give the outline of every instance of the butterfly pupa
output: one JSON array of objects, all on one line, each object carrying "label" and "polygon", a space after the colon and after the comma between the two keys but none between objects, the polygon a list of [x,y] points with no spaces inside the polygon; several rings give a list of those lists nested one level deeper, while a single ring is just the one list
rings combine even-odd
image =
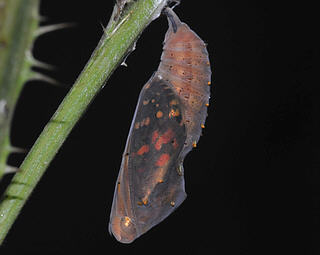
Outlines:
[{"label": "butterfly pupa", "polygon": [[141,91],[127,140],[115,189],[109,224],[109,230],[119,242],[130,243],[166,218],[183,202],[186,197],[184,178],[183,161],[188,152],[196,146],[205,122],[210,94],[211,72],[208,55],[205,43],[186,24],[181,22],[177,16],[170,8],[166,8],[165,12],[168,18],[169,27],[165,37],[161,61],[157,70],[144,86]]}]

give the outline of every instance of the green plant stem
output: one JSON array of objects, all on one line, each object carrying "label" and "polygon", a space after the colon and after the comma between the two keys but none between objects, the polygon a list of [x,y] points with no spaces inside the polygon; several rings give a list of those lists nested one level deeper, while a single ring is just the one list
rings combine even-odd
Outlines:
[{"label": "green plant stem", "polygon": [[40,135],[22,164],[19,171],[15,175],[7,189],[0,205],[0,244],[3,240],[32,191],[45,171],[51,161],[63,143],[74,126],[95,96],[103,86],[114,70],[121,62],[144,29],[155,17],[160,12],[167,2],[166,0],[139,0],[134,2],[123,18],[117,24],[109,26],[83,71],[68,94],[66,96],[49,122]]},{"label": "green plant stem", "polygon": [[39,0],[0,0],[0,180],[5,170],[7,158],[10,152],[10,127],[13,114],[16,103],[23,86],[32,74],[30,69],[32,62],[29,58],[32,46],[38,26],[39,20],[38,12]]}]

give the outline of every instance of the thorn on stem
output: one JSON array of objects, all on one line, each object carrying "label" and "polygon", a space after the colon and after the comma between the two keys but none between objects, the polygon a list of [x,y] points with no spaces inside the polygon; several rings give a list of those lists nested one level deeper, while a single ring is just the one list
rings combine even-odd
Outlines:
[{"label": "thorn on stem", "polygon": [[30,80],[38,80],[43,81],[55,86],[60,87],[67,88],[67,86],[56,80],[44,74],[38,72],[32,71],[31,72]]},{"label": "thorn on stem", "polygon": [[58,69],[54,66],[38,60],[34,58],[30,51],[28,50],[26,53],[26,57],[28,62],[33,66],[31,67],[36,67],[41,68],[43,69],[53,71],[51,70],[55,70]]},{"label": "thorn on stem", "polygon": [[41,26],[36,30],[36,36],[40,36],[40,35],[54,31],[61,29],[63,29],[73,27],[77,24],[75,23],[59,23],[61,24],[57,24]]},{"label": "thorn on stem", "polygon": [[20,169],[20,168],[9,166],[7,165],[4,170],[5,175],[6,174],[15,173],[21,170]]},{"label": "thorn on stem", "polygon": [[10,145],[9,147],[9,151],[12,153],[26,153],[27,151],[27,149],[17,147],[13,146]]}]

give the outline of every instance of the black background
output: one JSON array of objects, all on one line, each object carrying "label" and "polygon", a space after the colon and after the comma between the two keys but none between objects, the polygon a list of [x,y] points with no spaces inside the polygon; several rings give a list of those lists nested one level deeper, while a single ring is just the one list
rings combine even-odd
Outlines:
[{"label": "black background", "polygon": [[[188,198],[171,216],[130,245],[121,244],[108,234],[107,226],[114,188],[127,135],[140,90],[158,66],[167,22],[164,16],[152,22],[139,39],[136,50],[127,58],[128,67],[120,66],[115,72],[74,129],[42,178],[7,237],[0,250],[1,254],[69,254],[73,252],[84,252],[88,254],[174,254],[198,254],[202,252],[206,254],[289,254],[294,251],[300,254],[320,254],[319,242],[320,208],[320,177],[319,94],[317,90],[319,79],[315,72],[319,69],[319,51],[316,47],[316,9],[307,2],[283,6],[267,1],[259,4],[246,1],[184,1],[174,11],[207,43],[213,70],[213,87],[206,127],[197,148],[190,153],[185,160],[185,175]],[[55,71],[42,71],[66,85],[67,89],[55,87],[42,82],[27,82],[16,109],[11,138],[13,145],[29,149],[81,71],[102,34],[102,25],[106,25],[113,7],[113,1],[76,1],[48,0],[41,3],[41,13],[46,19],[43,24],[74,22],[77,26],[41,36],[34,44],[34,57],[58,67]],[[24,155],[12,155],[8,161],[17,167],[23,159]],[[1,181],[0,187],[2,192],[12,177],[8,176]]]}]

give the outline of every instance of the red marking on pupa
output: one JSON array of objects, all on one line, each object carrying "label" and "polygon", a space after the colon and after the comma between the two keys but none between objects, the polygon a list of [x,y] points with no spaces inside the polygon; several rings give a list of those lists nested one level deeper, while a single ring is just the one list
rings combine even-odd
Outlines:
[{"label": "red marking on pupa", "polygon": [[152,135],[152,143],[155,143],[159,136],[159,132],[156,130],[155,130]]},{"label": "red marking on pupa", "polygon": [[169,128],[164,134],[159,137],[155,144],[156,151],[157,150],[161,150],[163,144],[166,144],[170,142],[174,135],[173,131]]},{"label": "red marking on pupa", "polygon": [[168,153],[164,153],[162,154],[161,154],[155,165],[159,167],[165,166],[168,162],[170,158],[170,155]]},{"label": "red marking on pupa", "polygon": [[144,154],[145,153],[149,152],[149,145],[144,145],[137,151],[137,155],[141,155],[140,156]]}]

